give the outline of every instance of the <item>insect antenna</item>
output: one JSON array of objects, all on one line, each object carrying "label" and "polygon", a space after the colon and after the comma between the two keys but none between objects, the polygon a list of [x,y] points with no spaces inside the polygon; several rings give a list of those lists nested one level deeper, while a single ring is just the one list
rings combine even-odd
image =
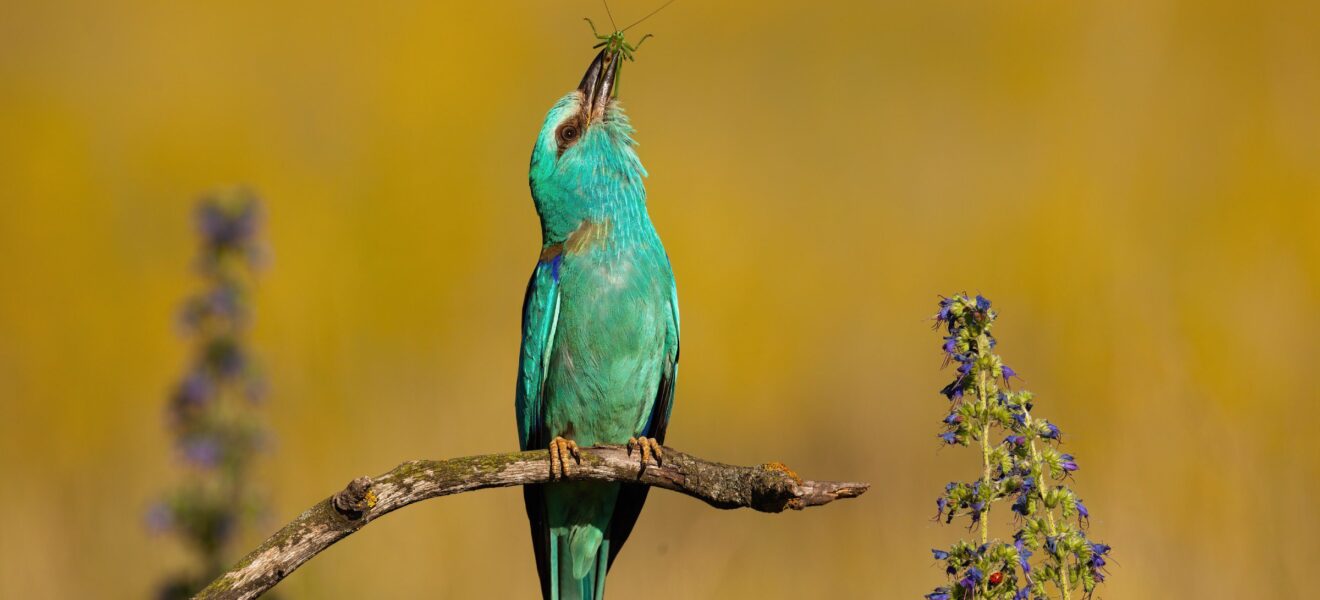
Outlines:
[{"label": "insect antenna", "polygon": [[602,0],[603,3],[612,27],[613,27],[615,31],[618,31],[617,25],[613,19],[612,14],[608,5],[608,0]]},{"label": "insect antenna", "polygon": [[650,13],[623,29],[621,31],[625,32],[637,25],[645,21],[667,7],[676,0],[669,0]]}]

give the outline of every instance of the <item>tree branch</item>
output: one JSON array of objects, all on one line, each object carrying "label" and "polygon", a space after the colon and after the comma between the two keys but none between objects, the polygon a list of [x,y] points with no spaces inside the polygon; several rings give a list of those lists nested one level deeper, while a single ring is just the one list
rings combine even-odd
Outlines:
[{"label": "tree branch", "polygon": [[[421,500],[482,489],[552,482],[548,451],[540,450],[431,461],[409,461],[378,477],[354,479],[344,490],[312,507],[276,533],[197,595],[194,600],[247,599],[258,597],[317,554],[381,516]],[[618,445],[582,449],[580,463],[570,465],[569,479],[638,483],[680,492],[722,509],[746,507],[765,512],[801,509],[863,494],[870,484],[803,480],[780,462],[751,467],[723,465],[665,448],[662,464],[641,467],[639,458]]]}]

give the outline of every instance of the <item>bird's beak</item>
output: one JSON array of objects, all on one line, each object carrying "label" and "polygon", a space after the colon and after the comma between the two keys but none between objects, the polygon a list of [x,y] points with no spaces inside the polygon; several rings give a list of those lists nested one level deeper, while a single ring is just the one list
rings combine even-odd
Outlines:
[{"label": "bird's beak", "polygon": [[583,78],[578,90],[584,95],[585,107],[585,113],[588,117],[588,122],[602,118],[606,107],[612,96],[620,59],[619,54],[611,54],[603,49],[592,62]]}]

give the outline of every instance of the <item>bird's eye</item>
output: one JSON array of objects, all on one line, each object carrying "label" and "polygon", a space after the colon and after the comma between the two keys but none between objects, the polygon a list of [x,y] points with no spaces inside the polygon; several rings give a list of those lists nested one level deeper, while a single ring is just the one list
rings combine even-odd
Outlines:
[{"label": "bird's eye", "polygon": [[559,136],[562,142],[571,142],[575,140],[579,133],[577,127],[573,125],[566,125],[560,129]]}]

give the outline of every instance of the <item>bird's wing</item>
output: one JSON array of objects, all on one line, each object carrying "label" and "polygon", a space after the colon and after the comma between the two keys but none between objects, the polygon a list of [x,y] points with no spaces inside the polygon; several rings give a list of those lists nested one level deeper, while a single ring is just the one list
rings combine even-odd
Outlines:
[{"label": "bird's wing", "polygon": [[[646,425],[640,435],[652,438],[663,445],[672,408],[680,351],[680,323],[676,287],[671,286],[669,321],[666,331],[662,370],[655,402]],[[644,485],[624,484],[621,489],[608,534],[610,544],[609,566],[613,563],[631,532],[643,506],[650,488]]]},{"label": "bird's wing", "polygon": [[527,288],[523,306],[522,325],[522,339],[516,398],[516,409],[520,446],[522,450],[546,448],[549,442],[544,429],[544,383],[552,350],[559,313],[560,300],[558,279],[561,256],[557,256],[549,261],[538,263]]},{"label": "bird's wing", "polygon": [[[560,298],[558,280],[561,255],[538,264],[529,282],[524,300],[522,320],[522,340],[516,397],[516,409],[520,447],[524,450],[547,448],[549,441],[544,423],[544,384],[558,320]],[[550,535],[543,492],[540,485],[530,485],[523,488],[525,505],[530,527],[543,596],[549,599],[550,573]]]}]

